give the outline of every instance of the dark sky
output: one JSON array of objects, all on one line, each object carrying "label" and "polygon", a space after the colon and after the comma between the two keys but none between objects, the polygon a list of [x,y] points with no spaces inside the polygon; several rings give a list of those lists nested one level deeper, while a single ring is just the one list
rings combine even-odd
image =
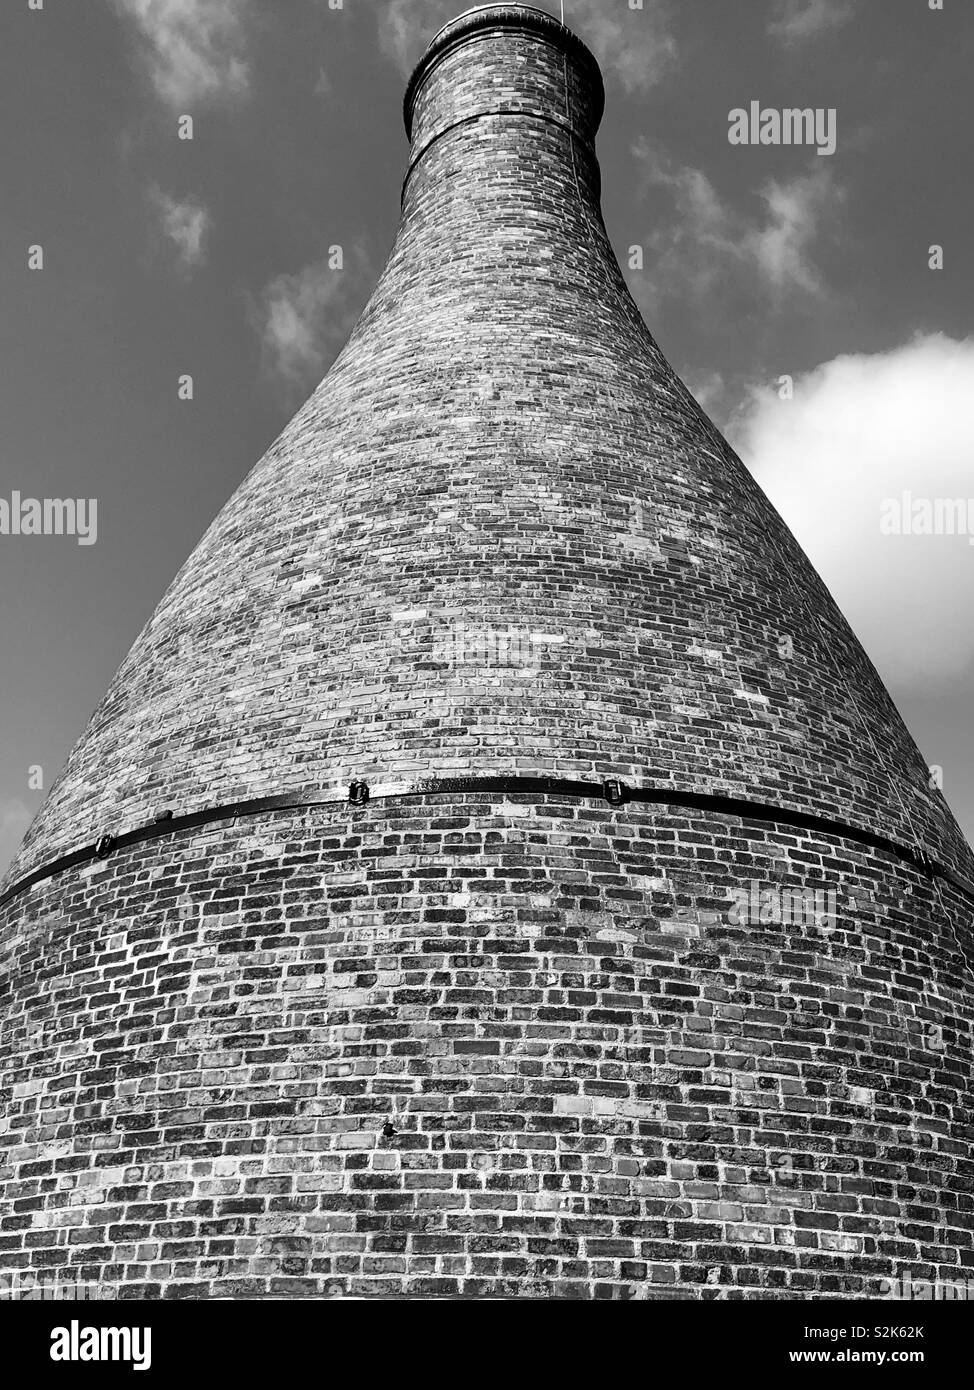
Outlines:
[{"label": "dark sky", "polygon": [[[212,518],[326,370],[367,297],[394,239],[406,149],[400,109],[405,78],[433,31],[464,7],[452,0],[28,0],[3,0],[0,75],[6,106],[0,164],[3,442],[0,497],[97,498],[97,543],[81,546],[73,536],[0,536],[0,870],[12,855],[29,818],[53,779],[142,625]],[[760,0],[566,0],[566,18],[592,46],[605,69],[608,103],[599,143],[607,226],[638,302],[661,346],[779,506],[858,630],[969,836],[974,832],[974,752],[969,734],[974,652],[974,500],[969,535],[890,535],[880,529],[882,504],[892,498],[974,499],[974,270],[971,259],[974,5],[964,0]],[[836,111],[836,149],[730,144],[728,113],[751,104]],[[193,375],[193,400],[177,398],[181,375]],[[193,116],[193,140],[177,138],[182,115]],[[28,269],[29,247],[43,247],[43,269]],[[930,269],[930,247],[943,246],[943,269]]]}]

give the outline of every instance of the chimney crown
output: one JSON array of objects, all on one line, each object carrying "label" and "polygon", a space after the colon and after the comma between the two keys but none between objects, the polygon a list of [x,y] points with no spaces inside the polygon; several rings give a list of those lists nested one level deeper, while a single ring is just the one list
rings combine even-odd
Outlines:
[{"label": "chimney crown", "polygon": [[474,7],[443,27],[434,37],[408,82],[404,102],[405,128],[413,146],[413,162],[434,139],[457,124],[489,115],[512,114],[531,116],[561,124],[586,143],[592,143],[604,110],[604,88],[598,62],[580,38],[551,14],[531,6],[494,4]]}]

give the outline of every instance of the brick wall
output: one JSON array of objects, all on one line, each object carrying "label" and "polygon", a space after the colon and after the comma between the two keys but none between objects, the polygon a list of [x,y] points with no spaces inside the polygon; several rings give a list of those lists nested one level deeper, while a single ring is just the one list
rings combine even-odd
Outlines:
[{"label": "brick wall", "polygon": [[[243,820],[130,851],[33,892],[2,936],[4,963],[17,982],[3,1021],[5,1118],[0,1129],[0,1271],[73,1271],[129,1296],[376,1294],[607,1297],[880,1296],[883,1279],[974,1278],[970,1143],[971,1005],[961,941],[972,911],[883,855],[735,820],[553,798],[432,797]],[[734,887],[750,882],[782,888],[827,884],[837,895],[826,921],[734,924],[729,907]]]}]

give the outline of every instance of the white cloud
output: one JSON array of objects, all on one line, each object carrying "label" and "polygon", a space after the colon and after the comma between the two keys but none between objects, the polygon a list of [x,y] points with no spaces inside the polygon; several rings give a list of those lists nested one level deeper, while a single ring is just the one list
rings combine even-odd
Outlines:
[{"label": "white cloud", "polygon": [[744,244],[766,282],[778,292],[791,287],[818,294],[822,288],[820,278],[809,258],[810,247],[816,238],[824,211],[841,199],[827,168],[819,167],[811,174],[793,179],[783,184],[771,179],[762,190],[761,195],[768,211],[765,225],[748,233]]},{"label": "white cloud", "polygon": [[357,318],[364,289],[371,274],[368,258],[359,248],[353,248],[342,269],[331,268],[328,258],[311,264],[297,273],[279,275],[265,289],[258,304],[252,307],[252,317],[261,336],[262,358],[265,372],[289,389],[306,388],[322,375],[329,357],[343,345]]},{"label": "white cloud", "polygon": [[691,393],[706,413],[717,422],[727,397],[728,387],[722,374],[718,371],[710,369],[684,368],[679,374]]},{"label": "white cloud", "polygon": [[17,852],[33,814],[23,802],[17,799],[1,799],[0,804],[0,877],[4,873]]},{"label": "white cloud", "polygon": [[446,0],[389,0],[380,7],[378,18],[380,45],[384,54],[393,61],[404,75],[408,75],[421,57],[423,52],[436,31],[458,13],[457,6]]},{"label": "white cloud", "polygon": [[733,443],[803,546],[886,679],[930,690],[969,671],[974,657],[974,549],[965,535],[889,535],[881,531],[882,506],[889,499],[974,499],[974,339],[958,341],[933,334],[882,354],[837,357],[796,381],[794,400],[780,400],[775,391],[757,390],[729,430]]},{"label": "white cloud", "polygon": [[201,100],[237,95],[247,90],[249,71],[245,56],[245,27],[251,0],[114,0],[115,8],[132,23],[138,35],[140,49],[159,97],[179,111]]},{"label": "white cloud", "polygon": [[[627,92],[649,89],[671,65],[676,55],[676,44],[670,29],[670,0],[644,0],[643,10],[630,10],[627,0],[569,0],[565,22],[587,43],[599,61],[606,79],[618,81]],[[381,49],[406,75],[414,68],[434,33],[463,9],[453,0],[389,0],[380,9],[379,28]],[[558,17],[558,4],[536,5]]]},{"label": "white cloud", "polygon": [[654,208],[656,229],[647,240],[651,255],[645,277],[640,279],[639,286],[650,306],[655,309],[660,299],[668,295],[688,292],[695,297],[704,297],[715,280],[727,272],[728,264],[741,262],[744,257],[743,247],[731,215],[703,171],[688,167],[673,169],[643,137],[635,144],[633,152],[647,187],[667,189],[671,202],[669,214],[657,203]]},{"label": "white cloud", "polygon": [[598,59],[607,81],[615,80],[629,93],[648,90],[674,65],[677,55],[677,45],[670,26],[670,6],[667,0],[646,0],[642,10],[630,10],[627,0],[569,0],[567,22],[584,40]]},{"label": "white cloud", "polygon": [[645,138],[633,147],[647,186],[669,191],[670,209],[655,205],[657,229],[648,239],[653,263],[647,267],[649,283],[642,286],[652,304],[672,294],[704,297],[729,275],[749,277],[777,299],[791,292],[822,293],[824,288],[811,258],[812,246],[841,197],[827,168],[816,167],[813,172],[782,183],[771,179],[759,192],[764,216],[752,222],[726,205],[703,172],[692,167],[672,168]]},{"label": "white cloud", "polygon": [[767,31],[775,38],[789,45],[798,44],[807,39],[816,37],[826,31],[840,26],[852,18],[853,8],[850,0],[773,0],[772,14]]},{"label": "white cloud", "polygon": [[211,216],[204,206],[189,200],[180,201],[167,194],[156,185],[149,190],[149,201],[158,218],[160,232],[174,247],[180,267],[185,270],[191,270],[202,264],[205,258],[205,240],[211,226]]}]

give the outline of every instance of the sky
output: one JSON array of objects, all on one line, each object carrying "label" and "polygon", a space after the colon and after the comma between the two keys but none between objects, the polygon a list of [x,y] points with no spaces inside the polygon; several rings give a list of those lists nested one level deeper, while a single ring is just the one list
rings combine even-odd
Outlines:
[{"label": "sky", "polygon": [[[0,75],[7,113],[0,153],[0,501],[21,497],[96,499],[87,534],[0,536],[0,873],[131,644],[207,525],[328,368],[366,301],[394,241],[407,148],[400,109],[405,80],[433,31],[465,7],[455,0],[4,0],[0,22]],[[957,0],[566,0],[566,18],[598,55],[606,78],[607,108],[598,142],[607,228],[631,289],[657,341],[795,531],[877,666],[969,838],[974,838],[974,750],[969,732],[974,676],[974,186],[974,5]],[[806,107],[834,117],[834,152],[819,144],[731,143],[732,112]]]}]

